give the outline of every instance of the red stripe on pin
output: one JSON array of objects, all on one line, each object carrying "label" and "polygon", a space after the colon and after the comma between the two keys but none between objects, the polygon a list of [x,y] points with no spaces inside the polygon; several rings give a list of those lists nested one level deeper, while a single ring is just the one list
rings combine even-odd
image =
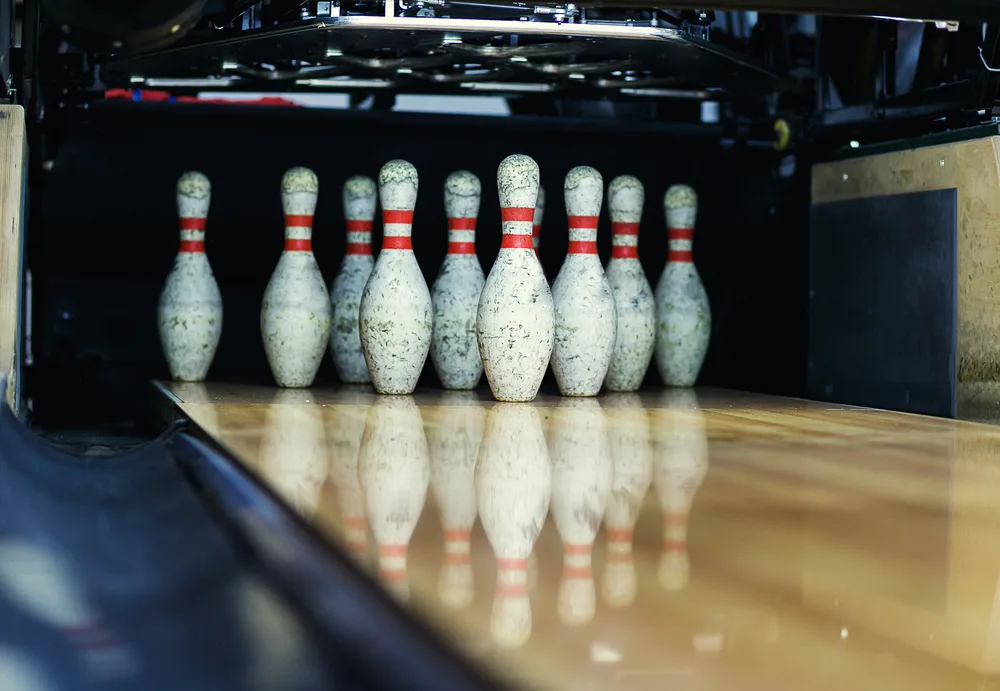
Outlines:
[{"label": "red stripe on pin", "polygon": [[567,566],[563,568],[562,578],[567,579],[587,579],[592,578],[592,571],[591,567],[573,567]]},{"label": "red stripe on pin", "polygon": [[638,259],[638,248],[635,246],[617,246],[613,245],[611,249],[611,258],[630,259]]},{"label": "red stripe on pin", "polygon": [[541,226],[537,224],[534,224],[533,227],[532,235],[535,237],[540,237],[540,234]]},{"label": "red stripe on pin", "polygon": [[285,251],[311,251],[311,239],[286,239],[284,247]]},{"label": "red stripe on pin", "polygon": [[382,215],[383,224],[412,224],[414,211],[412,210],[383,210]]},{"label": "red stripe on pin", "polygon": [[633,538],[633,531],[624,529],[616,530],[606,530],[606,537],[609,542],[631,542]]},{"label": "red stripe on pin", "polygon": [[206,218],[183,217],[179,219],[179,227],[181,231],[204,231],[206,226]]},{"label": "red stripe on pin", "polygon": [[345,528],[362,529],[367,529],[367,522],[364,517],[354,516],[349,516],[344,519],[343,524]]},{"label": "red stripe on pin", "polygon": [[668,240],[685,240],[689,241],[693,240],[693,235],[694,231],[693,228],[668,228]]},{"label": "red stripe on pin", "polygon": [[534,208],[503,207],[501,210],[501,217],[503,222],[533,222],[534,216]]},{"label": "red stripe on pin", "polygon": [[497,560],[497,569],[507,571],[522,571],[527,569],[527,559],[508,559],[502,558]]},{"label": "red stripe on pin", "polygon": [[294,227],[311,228],[313,223],[313,216],[309,215],[301,215],[285,214],[285,227]]},{"label": "red stripe on pin", "polygon": [[502,240],[501,249],[510,248],[533,249],[532,237],[530,235],[518,234],[504,234]]},{"label": "red stripe on pin", "polygon": [[639,223],[613,222],[612,225],[612,234],[623,235],[638,235],[639,231]]},{"label": "red stripe on pin", "polygon": [[448,230],[474,231],[476,228],[476,218],[462,218],[457,217],[448,219]]},{"label": "red stripe on pin", "polygon": [[348,255],[371,255],[371,243],[347,243],[345,253]]},{"label": "red stripe on pin", "polygon": [[664,516],[664,523],[668,526],[686,526],[688,521],[688,514],[679,512],[675,513],[666,513]]},{"label": "red stripe on pin", "polygon": [[677,552],[686,550],[686,540],[665,540],[664,543],[664,547],[666,551],[671,552]]},{"label": "red stripe on pin", "polygon": [[384,250],[412,250],[412,241],[410,236],[384,236],[382,248]]},{"label": "red stripe on pin", "polygon": [[571,229],[592,229],[596,230],[598,226],[598,216],[568,216],[568,227]]},{"label": "red stripe on pin", "polygon": [[475,244],[471,242],[450,242],[448,246],[448,254],[475,254]]},{"label": "red stripe on pin", "polygon": [[465,530],[457,529],[455,530],[451,530],[445,531],[444,536],[445,542],[467,541],[471,538],[471,530]]},{"label": "red stripe on pin", "polygon": [[510,585],[498,586],[495,592],[495,598],[506,598],[523,597],[527,596],[527,586],[523,584],[519,584],[515,585]]},{"label": "red stripe on pin", "polygon": [[385,582],[394,583],[401,583],[407,581],[407,573],[406,569],[381,569],[379,572],[380,579]]},{"label": "red stripe on pin", "polygon": [[570,241],[568,247],[568,254],[597,254],[597,248],[596,241]]},{"label": "red stripe on pin", "polygon": [[564,555],[589,555],[591,552],[591,545],[587,544],[569,544],[564,546]]},{"label": "red stripe on pin", "polygon": [[204,242],[199,240],[189,240],[185,241],[181,241],[179,252],[184,253],[199,253],[204,252]]},{"label": "red stripe on pin", "polygon": [[372,232],[373,223],[371,220],[346,220],[346,232]]},{"label": "red stripe on pin", "polygon": [[693,263],[693,253],[689,250],[684,250],[680,251],[674,250],[668,252],[668,262]]},{"label": "red stripe on pin", "polygon": [[380,545],[378,550],[380,557],[405,557],[407,552],[407,545]]}]

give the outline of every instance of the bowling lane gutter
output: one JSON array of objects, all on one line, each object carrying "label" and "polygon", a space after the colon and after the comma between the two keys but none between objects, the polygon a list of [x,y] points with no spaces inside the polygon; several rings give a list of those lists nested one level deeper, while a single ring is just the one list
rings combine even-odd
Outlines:
[{"label": "bowling lane gutter", "polygon": [[[243,467],[226,449],[185,416],[173,396],[167,396],[173,410],[158,409],[168,419],[185,421],[168,445],[190,480],[231,529],[236,540],[253,555],[303,619],[312,623],[326,645],[351,661],[362,678],[374,688],[390,688],[396,690],[439,688],[451,691],[500,689],[504,688],[469,663],[438,636],[402,608],[271,491]],[[168,392],[157,386],[160,397]]]}]

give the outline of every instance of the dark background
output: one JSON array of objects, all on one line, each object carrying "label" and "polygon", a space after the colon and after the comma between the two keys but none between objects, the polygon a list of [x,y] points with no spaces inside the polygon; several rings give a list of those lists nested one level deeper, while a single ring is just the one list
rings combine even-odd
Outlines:
[{"label": "dark background", "polygon": [[[461,167],[475,172],[484,184],[477,238],[478,256],[487,273],[499,249],[500,227],[495,180],[497,165],[509,153],[527,153],[539,163],[548,203],[542,229],[541,260],[551,283],[567,250],[567,234],[561,187],[564,174],[575,165],[596,166],[608,184],[618,174],[633,173],[646,185],[646,204],[640,236],[640,256],[654,289],[665,262],[666,242],[662,197],[669,184],[691,183],[701,196],[694,255],[714,313],[712,341],[699,384],[787,395],[804,394],[807,350],[808,167],[800,160],[793,176],[778,175],[782,155],[772,149],[729,145],[713,129],[598,119],[452,116],[236,105],[106,102],[91,108],[87,119],[69,124],[50,169],[35,180],[29,224],[29,265],[33,274],[33,364],[27,379],[36,419],[81,423],[88,413],[70,405],[78,392],[91,398],[91,415],[132,415],[122,390],[168,374],[157,337],[157,299],[178,247],[175,181],[187,169],[204,171],[213,185],[205,246],[224,299],[224,327],[210,380],[271,383],[259,331],[259,311],[263,292],[284,244],[279,184],[285,169],[299,164],[314,169],[320,178],[320,197],[315,216],[314,251],[328,285],[334,278],[345,250],[340,186],[352,174],[377,177],[380,166],[391,158],[406,158],[417,167],[421,180],[413,233],[415,253],[430,286],[446,251],[447,237],[442,188],[447,174]],[[610,224],[604,207],[597,241],[603,264],[610,253]],[[319,372],[317,386],[336,380],[329,357]],[[428,361],[420,385],[438,385]],[[654,364],[645,384],[660,386]]]}]

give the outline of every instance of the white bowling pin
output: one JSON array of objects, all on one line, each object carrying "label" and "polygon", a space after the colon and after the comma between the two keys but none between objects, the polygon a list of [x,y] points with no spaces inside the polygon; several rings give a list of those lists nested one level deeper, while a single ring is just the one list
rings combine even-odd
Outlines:
[{"label": "white bowling pin", "polygon": [[427,427],[427,437],[431,460],[431,481],[444,535],[444,552],[438,587],[440,600],[449,607],[461,608],[470,604],[474,595],[474,588],[470,541],[478,510],[476,500],[474,473],[484,429],[486,410],[473,392],[446,392],[441,399],[441,406],[437,407]]},{"label": "white bowling pin", "polygon": [[329,469],[329,460],[321,406],[316,404],[311,391],[304,389],[278,390],[267,409],[261,445],[258,456],[259,470],[282,498],[305,518],[310,519],[314,516],[320,496],[320,491]]},{"label": "white bowling pin", "polygon": [[565,181],[565,198],[569,224],[569,243],[567,256],[552,286],[555,314],[555,340],[552,356],[552,367],[560,392],[565,396],[597,396],[608,370],[616,341],[617,321],[615,303],[611,288],[597,254],[596,237],[603,192],[603,181],[599,172],[587,166],[579,166],[568,172]]},{"label": "white bowling pin", "polygon": [[299,167],[287,170],[282,181],[282,201],[285,218],[285,246],[265,291],[261,314],[261,329],[266,355],[276,382],[280,387],[305,388],[312,384],[330,339],[332,308],[326,285],[312,251],[311,239],[313,218],[318,194],[318,179],[311,170]]},{"label": "white bowling pin", "polygon": [[528,591],[528,559],[544,523],[549,508],[551,481],[551,467],[538,413],[534,407],[500,402],[490,409],[475,471],[475,484],[480,520],[493,550],[497,566],[496,587],[491,618],[491,635],[496,644],[504,648],[518,648],[530,639],[532,625],[531,606]]},{"label": "white bowling pin", "polygon": [[359,480],[364,494],[366,511],[372,532],[378,545],[379,578],[384,587],[401,600],[408,601],[410,594],[407,560],[408,545],[423,510],[430,478],[429,454],[420,411],[411,396],[380,396],[369,410],[358,460]]},{"label": "white bowling pin", "polygon": [[532,245],[531,232],[539,180],[538,166],[529,156],[513,155],[507,157],[499,166],[497,178],[503,228],[501,248],[483,289],[477,312],[477,338],[485,372],[493,394],[499,401],[529,401],[535,398],[551,356],[554,336],[554,311],[551,291]]},{"label": "white bowling pin", "polygon": [[644,201],[644,191],[642,183],[632,175],[624,175],[615,178],[608,187],[608,204],[612,227],[612,240],[611,257],[606,269],[606,274],[615,299],[617,318],[617,333],[611,362],[604,382],[608,391],[633,392],[640,388],[652,358],[656,337],[656,309],[652,290],[638,257],[638,236]]},{"label": "white bowling pin", "polygon": [[559,588],[557,610],[563,623],[570,626],[581,625],[592,620],[595,613],[596,595],[592,569],[592,547],[606,510],[613,480],[613,465],[604,414],[596,400],[563,399],[553,415],[552,496],[551,514],[563,543],[564,554],[562,579]]},{"label": "white bowling pin", "polygon": [[0,594],[32,616],[53,628],[65,637],[79,654],[90,677],[96,680],[122,679],[138,673],[137,662],[132,653],[105,624],[78,584],[73,569],[53,552],[38,544],[14,538],[0,539]]},{"label": "white bowling pin", "polygon": [[660,402],[663,407],[649,411],[656,441],[653,478],[663,515],[663,542],[658,577],[661,586],[668,591],[684,590],[690,579],[690,567],[687,546],[688,519],[695,494],[703,481],[708,469],[708,451],[704,417],[694,391],[689,389],[665,390]]},{"label": "white bowling pin", "polygon": [[413,165],[403,160],[392,160],[383,166],[379,175],[379,192],[382,209],[384,233],[382,249],[363,292],[359,312],[359,327],[362,347],[374,387],[381,394],[411,394],[414,390],[429,353],[433,324],[431,296],[413,252],[411,238],[413,213],[417,197],[418,175]]},{"label": "white bowling pin", "polygon": [[603,401],[614,468],[614,478],[604,523],[606,543],[604,576],[602,583],[602,597],[612,608],[628,607],[636,598],[636,572],[633,555],[633,531],[652,478],[653,454],[647,411],[636,394],[610,394]]},{"label": "white bowling pin", "polygon": [[220,292],[204,249],[205,228],[212,187],[207,177],[197,172],[187,172],[180,177],[177,184],[177,203],[180,220],[180,247],[159,299],[158,320],[160,338],[173,380],[191,382],[204,380],[214,357],[221,336],[223,309]]},{"label": "white bowling pin", "polygon": [[48,691],[55,688],[42,666],[21,651],[8,646],[0,646],[0,691]]},{"label": "white bowling pin", "polygon": [[533,216],[532,237],[533,247],[537,256],[539,256],[540,240],[540,235],[545,209],[545,192],[543,187],[539,185],[534,214]]},{"label": "white bowling pin", "polygon": [[445,182],[444,199],[449,228],[448,252],[431,291],[433,308],[433,329],[430,356],[444,389],[474,389],[479,383],[483,370],[476,337],[476,315],[485,277],[475,251],[475,229],[481,198],[481,187],[479,179],[469,171],[458,171],[451,174]]},{"label": "white bowling pin", "polygon": [[707,295],[694,263],[692,253],[693,231],[697,215],[697,195],[691,187],[684,185],[670,187],[665,195],[664,204],[667,220],[669,245],[668,260],[657,286],[655,297],[657,318],[656,359],[661,378],[667,386],[690,387],[695,384],[707,351],[711,330],[711,313]]},{"label": "white bowling pin", "polygon": [[361,344],[359,332],[359,306],[363,291],[374,265],[371,247],[371,236],[376,204],[376,186],[372,179],[362,176],[353,176],[346,181],[343,188],[343,204],[346,223],[346,248],[339,272],[332,283],[331,292],[333,322],[330,343],[331,354],[338,376],[342,382],[350,384],[366,384],[371,381]]},{"label": "white bowling pin", "polygon": [[328,419],[326,430],[331,456],[330,476],[336,486],[340,516],[341,538],[350,556],[363,566],[368,567],[368,522],[365,514],[363,494],[358,479],[358,461],[361,442],[365,428],[367,415],[373,395],[366,391],[353,391],[344,386],[338,391],[338,403],[327,407]]}]

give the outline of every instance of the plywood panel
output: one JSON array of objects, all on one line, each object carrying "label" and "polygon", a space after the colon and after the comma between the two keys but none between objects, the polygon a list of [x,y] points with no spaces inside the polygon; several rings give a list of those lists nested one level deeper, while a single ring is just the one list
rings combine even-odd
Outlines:
[{"label": "plywood panel", "polygon": [[[969,399],[971,385],[983,382],[1000,382],[1000,231],[1000,165],[998,161],[998,136],[816,165],[812,172],[812,201],[814,205],[843,200],[954,188],[958,195],[957,282],[958,306],[958,367],[959,413],[963,414],[963,402]],[[982,395],[983,387],[977,387],[978,395]]]},{"label": "plywood panel", "polygon": [[19,325],[21,309],[22,280],[23,203],[25,188],[26,145],[24,111],[21,106],[0,106],[0,371],[9,372],[6,396],[9,405],[18,413],[19,403],[16,399],[18,389]]}]

